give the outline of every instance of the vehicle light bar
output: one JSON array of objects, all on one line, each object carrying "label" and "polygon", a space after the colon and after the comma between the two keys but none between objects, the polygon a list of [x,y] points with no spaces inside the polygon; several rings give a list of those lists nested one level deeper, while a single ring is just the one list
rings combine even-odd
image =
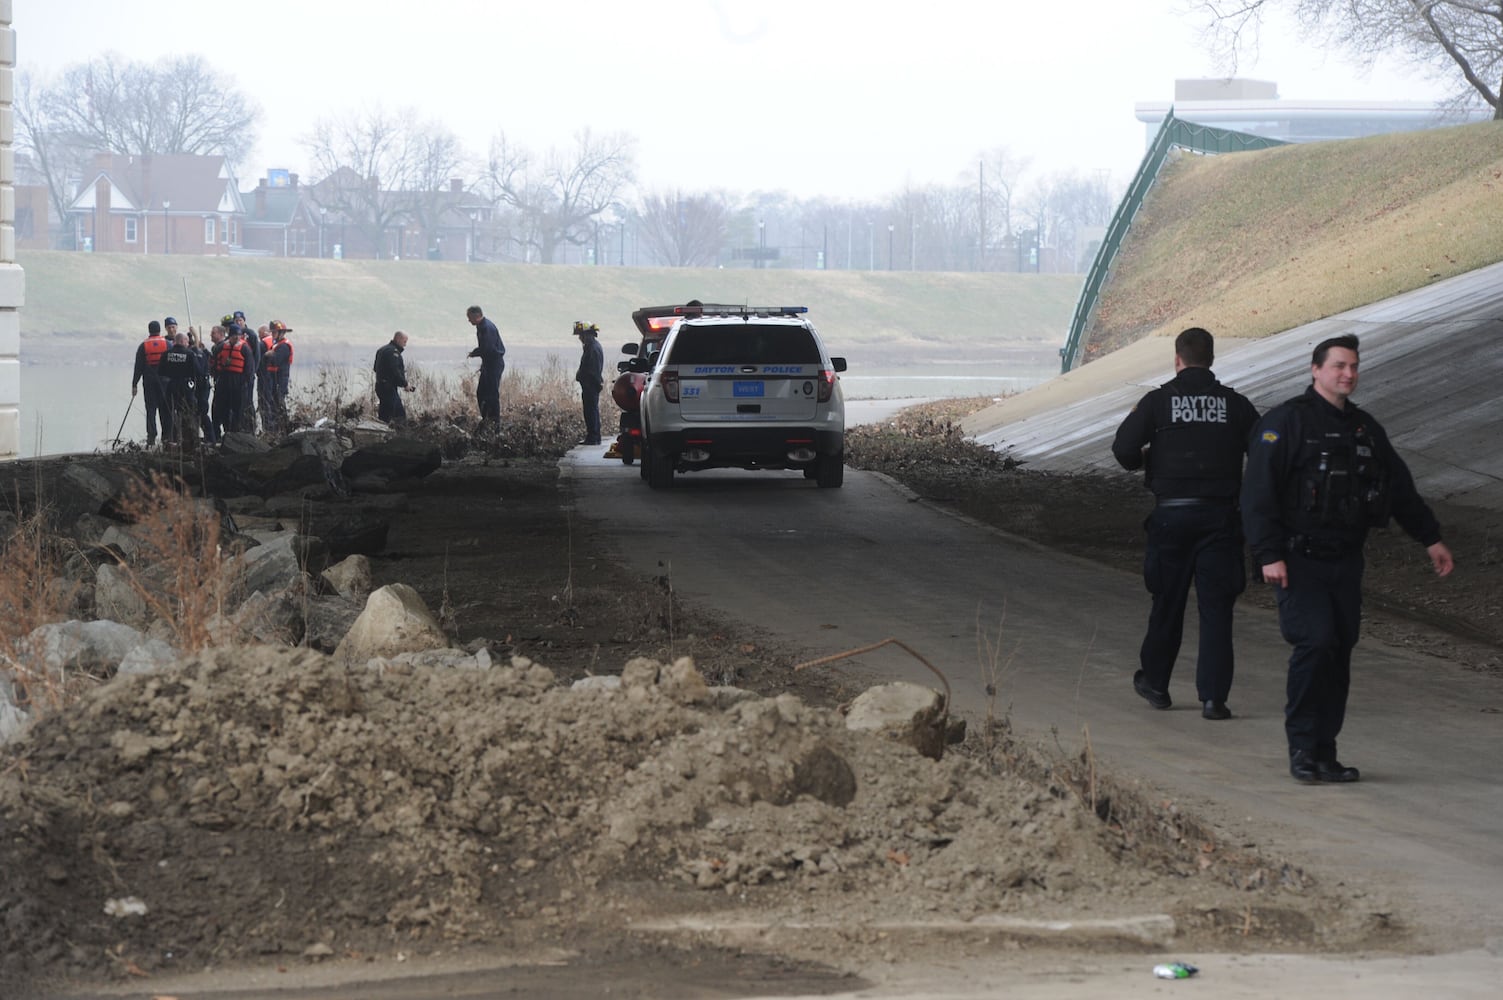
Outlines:
[{"label": "vehicle light bar", "polygon": [[744,305],[701,305],[675,307],[675,313],[680,316],[693,317],[709,315],[757,316],[801,315],[809,311],[807,306],[759,306],[755,307]]}]

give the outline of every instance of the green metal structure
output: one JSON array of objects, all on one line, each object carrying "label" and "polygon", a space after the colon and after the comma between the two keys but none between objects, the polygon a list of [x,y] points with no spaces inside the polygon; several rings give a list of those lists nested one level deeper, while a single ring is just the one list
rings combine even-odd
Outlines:
[{"label": "green metal structure", "polygon": [[1200,125],[1177,119],[1171,108],[1144,157],[1110,223],[1083,285],[1072,319],[1066,345],[1060,349],[1063,373],[1081,364],[1086,330],[1096,307],[1099,295],[1133,220],[1167,160],[1171,150],[1176,148],[1202,154],[1219,154],[1268,148],[1288,144],[1282,140]]}]

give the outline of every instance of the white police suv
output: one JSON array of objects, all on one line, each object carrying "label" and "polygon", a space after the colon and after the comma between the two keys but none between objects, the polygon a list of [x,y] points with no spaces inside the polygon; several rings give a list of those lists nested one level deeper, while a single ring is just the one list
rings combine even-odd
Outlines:
[{"label": "white police suv", "polygon": [[641,399],[643,446],[642,475],[653,489],[670,487],[675,473],[717,468],[798,469],[823,488],[840,488],[843,480],[844,405],[838,376],[847,367],[845,358],[829,356],[804,307],[762,307],[694,304],[675,308],[675,318],[656,356]]}]

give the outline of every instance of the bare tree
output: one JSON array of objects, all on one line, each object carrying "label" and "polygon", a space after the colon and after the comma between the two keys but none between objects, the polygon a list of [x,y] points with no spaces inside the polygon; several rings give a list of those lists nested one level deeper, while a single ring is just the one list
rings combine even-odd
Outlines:
[{"label": "bare tree", "polygon": [[254,144],[261,111],[233,85],[232,79],[212,69],[200,55],[173,57],[157,63],[124,62],[117,54],[110,53],[66,68],[57,84],[40,91],[37,101],[58,132],[80,135],[97,150],[129,155],[160,154],[222,155],[236,164]]},{"label": "bare tree", "polygon": [[522,224],[515,232],[526,247],[536,250],[540,263],[553,263],[558,250],[565,245],[582,245],[594,239],[596,220],[610,210],[620,191],[633,179],[635,139],[621,132],[596,139],[587,128],[576,135],[574,149],[567,151],[552,149],[540,160],[501,132],[492,140],[487,177],[500,202],[515,209]]},{"label": "bare tree", "polygon": [[421,120],[411,108],[391,113],[378,105],[364,110],[347,112],[317,121],[311,134],[302,140],[319,177],[316,198],[322,207],[340,215],[342,221],[357,228],[376,255],[385,255],[388,232],[411,221],[430,233],[437,223],[448,182],[462,169],[464,158],[457,138],[440,124]]},{"label": "bare tree", "polygon": [[[68,206],[95,151],[87,137],[68,131],[54,119],[43,99],[44,94],[30,73],[22,72],[19,77],[14,106],[17,138],[16,147],[18,169],[27,182],[35,181],[47,186],[50,205],[58,219],[66,219]],[[25,178],[27,169],[34,175]]]},{"label": "bare tree", "polygon": [[[1029,158],[1015,155],[1010,148],[1003,146],[985,152],[981,155],[978,175],[981,235],[987,248],[1005,242],[1013,235],[1013,203],[1019,182],[1029,165]],[[986,261],[982,260],[982,268],[986,269]]]},{"label": "bare tree", "polygon": [[1299,23],[1369,66],[1378,55],[1394,53],[1435,71],[1455,85],[1457,104],[1480,98],[1493,109],[1493,119],[1503,121],[1503,5],[1503,0],[1203,0],[1197,5],[1207,18],[1207,32],[1233,66],[1240,51],[1257,48],[1263,17],[1276,10],[1291,13]]},{"label": "bare tree", "polygon": [[713,266],[718,262],[727,234],[729,213],[724,196],[710,193],[685,196],[681,191],[670,193],[648,193],[643,196],[637,213],[639,238],[655,259],[674,267],[694,267]]}]

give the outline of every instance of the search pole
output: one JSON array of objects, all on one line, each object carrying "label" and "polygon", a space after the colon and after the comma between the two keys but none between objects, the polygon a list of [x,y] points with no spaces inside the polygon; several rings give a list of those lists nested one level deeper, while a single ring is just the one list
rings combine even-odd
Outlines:
[{"label": "search pole", "polygon": [[[182,280],[183,284],[189,329],[193,330],[193,321],[191,309],[191,300],[189,296],[187,281],[185,275]],[[202,342],[200,337],[200,344]]]}]

